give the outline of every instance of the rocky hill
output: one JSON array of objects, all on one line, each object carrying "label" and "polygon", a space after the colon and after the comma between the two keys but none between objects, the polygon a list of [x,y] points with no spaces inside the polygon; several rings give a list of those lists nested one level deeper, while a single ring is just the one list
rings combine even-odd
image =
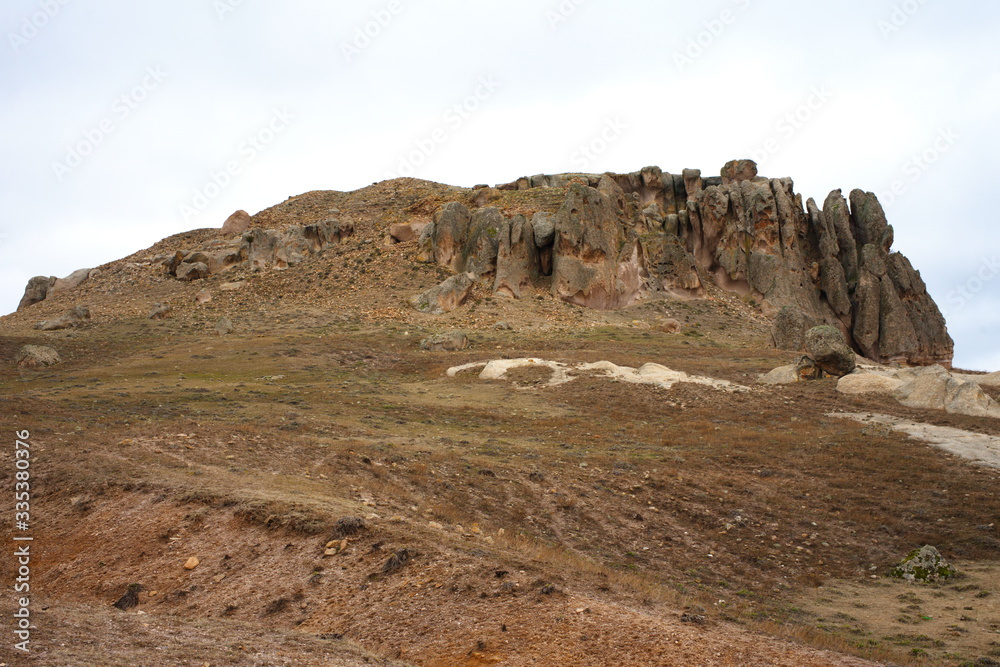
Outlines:
[{"label": "rocky hill", "polygon": [[[411,179],[381,182],[354,192],[309,191],[251,216],[239,211],[219,228],[180,233],[120,260],[62,278],[34,277],[18,311],[0,319],[0,426],[30,450],[29,533],[32,543],[31,665],[398,665],[756,665],[991,664],[1000,623],[1000,486],[1000,378],[911,365],[950,362],[952,345],[939,314],[907,260],[890,252],[892,233],[873,195],[833,193],[821,209],[793,194],[791,181],[760,179],[749,162],[733,162],[717,178],[648,168],[633,174],[535,176],[495,187],[461,188]],[[920,586],[893,577],[903,558],[929,544],[961,574]],[[13,454],[0,477],[0,512],[13,519],[16,481]],[[0,559],[0,583],[13,582],[15,561]],[[0,663],[17,664],[24,657],[3,644]]]},{"label": "rocky hill", "polygon": [[[708,282],[758,305],[768,317],[787,307],[806,326],[826,324],[838,327],[855,350],[873,361],[950,365],[954,348],[941,314],[918,274],[902,254],[891,251],[894,234],[875,195],[855,189],[848,200],[836,189],[826,199],[821,210],[811,198],[804,206],[790,179],[759,178],[754,162],[742,159],[725,164],[720,177],[705,178],[695,169],[674,176],[653,166],[631,174],[582,174],[540,175],[492,188],[483,186],[468,190],[438,186],[435,195],[405,202],[393,197],[374,204],[380,215],[374,222],[389,244],[419,239],[418,259],[469,276],[451,282],[420,307],[440,312],[462,304],[474,283],[484,284],[501,297],[520,299],[527,289],[545,289],[566,302],[601,310],[620,309],[652,296],[701,298]],[[245,264],[254,270],[285,269],[354,235],[355,225],[330,204],[338,196],[318,193],[294,199],[252,217],[240,212],[223,225],[222,236],[197,248],[179,247],[147,260],[179,281],[195,281]],[[19,311],[52,294],[77,287],[94,273],[83,269],[64,279],[40,276],[29,281]]]}]

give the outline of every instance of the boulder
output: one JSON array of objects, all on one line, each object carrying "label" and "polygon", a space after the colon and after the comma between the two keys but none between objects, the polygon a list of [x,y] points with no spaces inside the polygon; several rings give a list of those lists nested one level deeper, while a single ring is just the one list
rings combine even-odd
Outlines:
[{"label": "boulder", "polygon": [[68,311],[58,318],[53,320],[42,321],[35,325],[35,329],[46,331],[61,330],[71,328],[81,327],[90,321],[91,317],[89,309],[84,306],[76,306]]},{"label": "boulder", "polygon": [[850,395],[855,395],[872,393],[881,394],[891,394],[903,384],[901,380],[887,375],[857,370],[842,377],[838,382],[837,387],[838,392]]},{"label": "boulder", "polygon": [[55,293],[66,291],[74,289],[89,279],[93,269],[80,269],[75,271],[65,278],[58,279],[53,283],[48,295],[50,296]]},{"label": "boulder", "polygon": [[894,398],[905,406],[921,409],[945,410],[950,413],[974,416],[1000,418],[1000,405],[984,392],[979,384],[954,377],[943,367],[936,365],[927,368],[913,369],[898,374],[903,383],[893,394]]},{"label": "boulder", "polygon": [[779,385],[819,379],[823,378],[823,371],[813,359],[803,355],[794,363],[776,368],[761,377],[760,382],[764,384]]},{"label": "boulder", "polygon": [[389,230],[389,235],[396,243],[403,243],[419,239],[424,229],[428,226],[429,222],[409,222],[407,223],[395,223],[390,225]]},{"label": "boulder", "polygon": [[172,307],[168,304],[156,303],[147,318],[157,320],[166,319],[172,311]]},{"label": "boulder", "polygon": [[476,276],[470,273],[463,273],[452,277],[427,291],[411,299],[411,303],[418,311],[429,314],[440,315],[455,310],[465,302],[474,287]]},{"label": "boulder", "polygon": [[458,331],[452,331],[431,336],[421,341],[420,346],[421,350],[436,351],[460,351],[466,349],[469,345],[469,339],[465,333]]},{"label": "boulder", "polygon": [[16,356],[15,361],[18,367],[27,368],[32,368],[45,367],[61,363],[61,360],[56,350],[47,346],[26,345],[21,348]]},{"label": "boulder", "polygon": [[815,324],[812,319],[796,306],[785,306],[777,314],[771,328],[771,342],[775,349],[793,351],[805,351],[805,335]]},{"label": "boulder", "polygon": [[37,276],[30,279],[28,282],[23,295],[17,307],[17,312],[44,300],[55,283],[58,279],[55,277]]},{"label": "boulder", "polygon": [[805,347],[808,354],[824,372],[834,376],[841,377],[853,371],[856,366],[856,354],[848,345],[842,332],[837,327],[825,326],[815,327],[806,332],[805,341]]},{"label": "boulder", "polygon": [[533,215],[532,224],[535,243],[539,249],[552,245],[555,235],[555,217],[552,213],[538,212]]},{"label": "boulder", "polygon": [[183,262],[176,268],[176,279],[183,281],[190,281],[207,278],[210,274],[209,266],[203,262]]},{"label": "boulder", "polygon": [[909,553],[901,562],[890,571],[889,576],[911,582],[918,583],[934,583],[952,578],[957,575],[956,569],[948,563],[935,547],[928,545]]},{"label": "boulder", "polygon": [[237,210],[226,219],[221,229],[221,233],[225,235],[231,235],[242,234],[251,226],[251,217],[245,210]]}]

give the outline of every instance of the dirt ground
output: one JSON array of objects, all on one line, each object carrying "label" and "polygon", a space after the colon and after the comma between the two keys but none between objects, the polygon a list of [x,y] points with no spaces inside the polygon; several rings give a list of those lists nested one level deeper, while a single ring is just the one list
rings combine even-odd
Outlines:
[{"label": "dirt ground", "polygon": [[[146,256],[213,236],[208,230],[181,235],[103,269],[102,278],[0,320],[0,429],[31,432],[35,649],[28,665],[119,664],[730,665],[990,664],[995,655],[1000,473],[888,429],[829,416],[860,411],[1000,437],[1000,425],[991,420],[906,409],[888,398],[843,396],[830,379],[778,388],[758,385],[757,376],[795,358],[766,346],[768,320],[755,304],[713,289],[704,301],[648,301],[603,314],[556,301],[544,290],[515,302],[477,291],[460,310],[436,318],[412,311],[406,299],[441,280],[438,269],[414,262],[415,244],[384,245],[384,227],[396,213],[378,203],[390,195],[406,203],[406,216],[428,216],[454,189],[381,185],[358,193],[312,193],[259,216],[259,221],[311,221],[335,206],[354,219],[358,234],[342,246],[288,271],[226,274],[192,284],[166,279],[140,264]],[[636,369],[646,363],[751,387],[737,394],[683,382],[668,389],[585,377],[554,387],[528,369],[494,382],[445,371],[463,364],[531,356],[572,364],[606,360]],[[884,577],[900,557],[933,543],[967,578],[926,591],[891,583]],[[79,302],[91,306],[92,324],[77,330],[39,333],[32,325]],[[53,346],[64,361],[48,369],[18,369],[12,361],[22,344]],[[471,346],[459,352],[422,352],[421,339],[456,328],[468,333]],[[0,513],[12,517],[14,479],[4,463]],[[145,317],[157,301],[175,306],[171,317],[157,322]],[[114,608],[134,583],[137,607]],[[513,196],[500,203],[511,210],[539,205]],[[11,582],[14,564],[0,558],[0,581]],[[214,330],[221,315],[235,324],[229,336]],[[660,330],[667,317],[681,322],[679,334]],[[0,663],[23,663],[2,644]],[[203,288],[213,300],[198,306],[193,298]],[[14,600],[2,596],[3,618]],[[219,287],[244,280],[236,292]]]}]

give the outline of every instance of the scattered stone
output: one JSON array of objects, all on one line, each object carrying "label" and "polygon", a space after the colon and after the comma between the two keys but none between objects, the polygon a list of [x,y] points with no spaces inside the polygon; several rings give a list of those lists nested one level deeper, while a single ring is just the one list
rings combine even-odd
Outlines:
[{"label": "scattered stone", "polygon": [[227,292],[234,291],[239,291],[245,286],[245,282],[240,281],[238,282],[225,283],[219,286],[218,290]]},{"label": "scattered stone", "polygon": [[228,317],[224,316],[220,316],[215,325],[215,329],[219,335],[226,335],[230,333],[234,330],[234,325]]},{"label": "scattered stone", "polygon": [[148,316],[148,319],[159,320],[166,319],[172,311],[172,307],[168,304],[156,303]]},{"label": "scattered stone", "polygon": [[20,349],[15,359],[17,366],[24,368],[30,368],[45,367],[61,363],[61,359],[55,349],[46,346],[26,345]]},{"label": "scattered stone", "polygon": [[200,305],[208,303],[213,299],[212,295],[210,291],[206,289],[202,289],[195,295],[194,299],[196,303]]},{"label": "scattered stone", "polygon": [[188,570],[192,570],[198,567],[200,563],[199,558],[192,556],[186,561],[184,565],[184,569]]},{"label": "scattered stone", "polygon": [[238,210],[229,216],[222,226],[221,233],[225,235],[230,235],[241,234],[249,228],[251,223],[251,217],[245,210]]},{"label": "scattered stone", "polygon": [[140,604],[139,594],[143,589],[142,585],[137,583],[133,583],[128,586],[126,591],[121,598],[113,604],[113,606],[123,611],[136,607]]},{"label": "scattered stone", "polygon": [[420,312],[436,315],[440,315],[454,310],[461,306],[467,300],[474,286],[476,277],[470,273],[461,273],[446,280],[439,285],[411,299],[411,304]]},{"label": "scattered stone", "polygon": [[421,341],[420,346],[421,349],[431,351],[460,351],[466,349],[469,345],[469,341],[468,337],[465,333],[458,331],[453,331],[434,335]]},{"label": "scattered stone", "polygon": [[946,580],[957,575],[956,569],[947,562],[935,547],[927,545],[910,553],[895,567],[888,573],[892,577],[918,583],[935,583],[941,580]]},{"label": "scattered stone", "polygon": [[81,327],[91,320],[91,315],[89,309],[85,306],[77,306],[65,312],[65,314],[54,320],[43,321],[36,324],[35,329],[46,331],[61,330],[71,328]]},{"label": "scattered stone", "polygon": [[848,345],[842,332],[834,327],[825,325],[812,328],[805,334],[805,346],[808,354],[824,372],[834,376],[841,377],[853,371],[856,366],[856,354]]}]

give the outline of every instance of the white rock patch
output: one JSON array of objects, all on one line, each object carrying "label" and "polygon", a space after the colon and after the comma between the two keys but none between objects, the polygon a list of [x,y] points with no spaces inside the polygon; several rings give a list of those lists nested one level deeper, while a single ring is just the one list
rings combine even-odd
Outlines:
[{"label": "white rock patch", "polygon": [[831,413],[827,416],[856,420],[863,423],[878,423],[886,425],[895,430],[981,465],[1000,469],[1000,437],[986,435],[954,428],[915,422],[887,415],[855,413]]},{"label": "white rock patch", "polygon": [[447,377],[454,377],[461,372],[478,368],[483,368],[479,375],[481,380],[502,380],[510,370],[521,367],[544,367],[552,370],[552,376],[545,385],[555,386],[567,383],[582,375],[598,375],[614,380],[637,384],[647,384],[669,389],[677,383],[687,383],[698,384],[729,392],[738,392],[751,391],[748,387],[722,380],[699,376],[695,376],[654,363],[648,363],[637,369],[625,366],[619,366],[607,361],[571,365],[563,363],[534,358],[496,360],[467,364],[447,369]]}]

